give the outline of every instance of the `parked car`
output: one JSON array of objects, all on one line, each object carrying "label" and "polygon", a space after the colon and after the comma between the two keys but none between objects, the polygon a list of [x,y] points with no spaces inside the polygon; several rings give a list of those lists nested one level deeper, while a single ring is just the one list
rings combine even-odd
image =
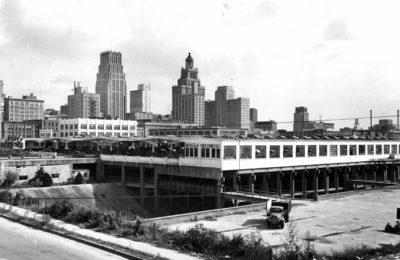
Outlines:
[{"label": "parked car", "polygon": [[41,150],[41,152],[47,152],[52,153],[53,152],[52,149],[48,148],[44,148],[46,149]]},{"label": "parked car", "polygon": [[72,157],[77,158],[85,158],[86,157],[84,153],[80,151],[75,151],[72,153]]},{"label": "parked car", "polygon": [[289,222],[289,214],[291,210],[291,200],[287,200],[289,201],[273,201],[271,206],[268,210],[268,206],[267,209],[267,216],[268,216],[266,220],[267,226],[269,228],[275,226],[276,226],[281,229],[283,229],[286,222]]}]

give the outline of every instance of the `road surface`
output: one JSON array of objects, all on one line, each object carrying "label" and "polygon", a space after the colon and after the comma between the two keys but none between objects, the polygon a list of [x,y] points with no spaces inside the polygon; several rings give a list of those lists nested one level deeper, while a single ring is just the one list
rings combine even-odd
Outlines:
[{"label": "road surface", "polygon": [[119,256],[114,255],[108,252],[83,244],[49,233],[31,228],[8,220],[0,217],[0,259],[19,260],[31,259],[52,260],[56,259],[61,260],[95,259],[98,260],[104,259],[111,260],[119,260],[126,259]]}]

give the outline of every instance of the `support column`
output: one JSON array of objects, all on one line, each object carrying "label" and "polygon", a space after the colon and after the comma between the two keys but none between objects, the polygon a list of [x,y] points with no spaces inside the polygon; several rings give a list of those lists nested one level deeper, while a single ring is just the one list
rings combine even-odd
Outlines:
[{"label": "support column", "polygon": [[375,181],[377,181],[377,177],[376,173],[378,169],[378,167],[379,166],[375,165],[372,167],[373,171],[373,181],[377,182]]},{"label": "support column", "polygon": [[282,172],[278,172],[277,175],[277,190],[278,196],[281,196],[282,194],[282,189],[281,176]]},{"label": "support column", "polygon": [[157,175],[154,168],[154,206],[156,214],[156,217],[159,217],[159,204],[158,187],[158,173]]},{"label": "support column", "polygon": [[190,213],[190,196],[189,198],[190,193],[188,192],[187,191],[185,200],[186,204],[186,213]]},{"label": "support column", "polygon": [[323,173],[324,177],[323,175],[324,179],[324,184],[325,194],[329,194],[329,169],[324,169],[324,175]]},{"label": "support column", "polygon": [[348,190],[347,184],[348,176],[348,167],[344,167],[343,170],[343,174],[344,174],[343,178],[344,182],[343,187],[344,185],[343,190],[346,191]]},{"label": "support column", "polygon": [[125,165],[122,165],[121,168],[121,180],[122,186],[125,190],[126,186],[126,182],[125,180],[126,174],[126,169]]},{"label": "support column", "polygon": [[248,187],[250,192],[253,193],[254,193],[254,183],[253,179],[255,179],[255,176],[252,174],[251,173],[248,177]]},{"label": "support column", "polygon": [[335,191],[338,192],[339,188],[339,179],[338,172],[339,170],[336,166],[334,169],[334,181]]},{"label": "support column", "polygon": [[292,171],[290,173],[290,196],[293,200],[294,196],[295,184],[295,181],[294,183],[295,179],[295,173],[296,172]]},{"label": "support column", "polygon": [[141,195],[140,200],[141,207],[142,205],[143,207],[145,203],[145,199],[144,197],[146,192],[145,191],[144,173],[144,168],[142,167],[140,167],[140,197]]},{"label": "support column", "polygon": [[302,177],[301,182],[302,180],[301,184],[302,182],[302,191],[303,197],[305,200],[307,193],[307,182],[306,180],[307,170],[303,170],[302,173]]},{"label": "support column", "polygon": [[219,180],[221,179],[217,180],[217,192],[216,196],[217,194],[216,201],[216,208],[218,209],[222,208],[221,195],[221,180]]},{"label": "support column", "polygon": [[396,180],[395,179],[396,169],[395,165],[391,165],[390,170],[391,181],[393,184]]},{"label": "support column", "polygon": [[[100,160],[98,160],[96,166],[96,179],[99,180],[105,177],[104,169],[104,165],[102,161]],[[72,171],[72,168],[71,169]]]},{"label": "support column", "polygon": [[266,194],[266,180],[267,176],[266,178],[266,173],[265,173],[262,175],[258,177],[261,178],[261,182],[262,182],[261,186],[262,192],[261,190],[262,194]]},{"label": "support column", "polygon": [[233,191],[237,191],[237,173],[236,171],[233,175],[232,186]]},{"label": "support column", "polygon": [[316,168],[313,172],[313,180],[314,196],[316,200],[318,196],[318,178],[319,170],[317,169]]},{"label": "support column", "polygon": [[388,169],[387,165],[383,165],[383,173],[384,177],[383,175],[384,182],[387,182],[387,177]]},{"label": "support column", "polygon": [[269,196],[269,184],[270,174],[266,173],[265,176],[265,187],[266,187],[265,191],[267,196]]}]

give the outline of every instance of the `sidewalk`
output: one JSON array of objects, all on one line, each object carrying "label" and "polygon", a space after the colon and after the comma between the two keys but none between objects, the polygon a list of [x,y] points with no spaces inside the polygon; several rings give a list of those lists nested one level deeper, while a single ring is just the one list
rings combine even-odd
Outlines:
[{"label": "sidewalk", "polygon": [[[52,219],[47,215],[47,219],[50,219],[49,223],[53,225],[66,231],[106,242],[118,245],[123,247],[132,249],[156,256],[158,255],[162,257],[168,258],[172,260],[200,260],[201,258],[195,257],[172,250],[169,249],[159,248],[147,243],[133,241],[124,238],[120,238],[86,229],[81,228],[75,225],[69,224],[64,222],[60,220]],[[43,220],[43,215],[32,211],[8,205],[9,204],[0,203],[0,207],[21,216],[34,219],[41,221]]]}]

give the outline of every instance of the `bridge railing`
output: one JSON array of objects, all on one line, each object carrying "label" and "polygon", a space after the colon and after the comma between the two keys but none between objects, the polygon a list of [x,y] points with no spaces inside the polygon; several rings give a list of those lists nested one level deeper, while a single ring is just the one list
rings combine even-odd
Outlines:
[{"label": "bridge railing", "polygon": [[269,189],[268,191],[261,190],[257,190],[239,187],[234,188],[230,187],[223,187],[222,192],[240,193],[246,196],[247,197],[257,198],[261,198],[270,197],[280,199],[286,198],[287,197],[283,194],[290,192],[282,190],[280,196],[278,190]]}]

